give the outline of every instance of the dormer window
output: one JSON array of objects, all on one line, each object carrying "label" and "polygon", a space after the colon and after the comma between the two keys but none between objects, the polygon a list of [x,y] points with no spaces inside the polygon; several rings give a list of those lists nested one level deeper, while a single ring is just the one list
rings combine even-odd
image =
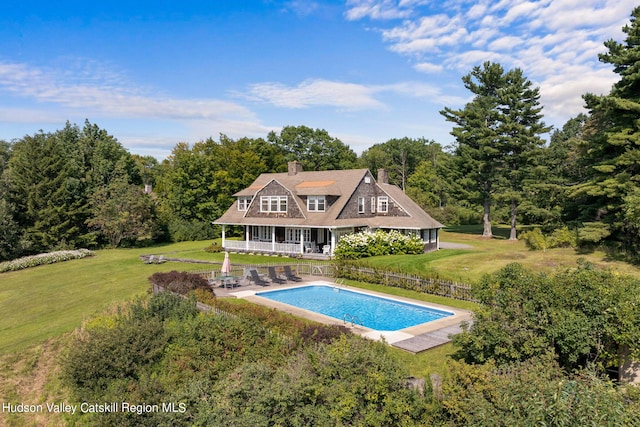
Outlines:
[{"label": "dormer window", "polygon": [[307,201],[307,210],[310,212],[324,212],[326,208],[326,196],[308,196]]},{"label": "dormer window", "polygon": [[239,197],[238,199],[237,208],[238,206],[238,211],[246,211],[252,199],[252,197],[248,197],[244,196],[246,197]]},{"label": "dormer window", "polygon": [[268,212],[287,213],[287,196],[261,196],[260,199],[261,205],[260,212]]},{"label": "dormer window", "polygon": [[388,211],[388,197],[386,196],[379,196],[378,199],[377,207],[377,211],[381,213],[387,213]]}]

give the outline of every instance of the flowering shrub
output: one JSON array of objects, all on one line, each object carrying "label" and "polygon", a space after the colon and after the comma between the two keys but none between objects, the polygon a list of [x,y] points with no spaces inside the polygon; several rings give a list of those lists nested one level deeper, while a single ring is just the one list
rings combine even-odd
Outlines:
[{"label": "flowering shrub", "polygon": [[341,238],[338,243],[334,252],[335,258],[344,259],[355,259],[372,256],[398,254],[416,254],[423,253],[424,249],[424,242],[416,235],[408,236],[394,230],[388,232],[380,230],[374,232],[366,231],[347,235]]},{"label": "flowering shrub", "polygon": [[54,263],[93,256],[95,253],[87,249],[80,249],[76,250],[64,250],[24,257],[17,259],[0,263],[0,273],[10,271],[15,271],[46,264],[52,264]]}]

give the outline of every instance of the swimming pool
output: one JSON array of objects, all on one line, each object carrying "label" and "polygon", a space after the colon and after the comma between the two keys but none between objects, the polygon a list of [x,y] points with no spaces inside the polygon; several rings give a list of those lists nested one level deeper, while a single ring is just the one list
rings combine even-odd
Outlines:
[{"label": "swimming pool", "polygon": [[259,292],[255,295],[265,298],[322,314],[339,320],[357,324],[379,331],[395,331],[455,315],[454,313],[368,294],[325,285],[313,285],[287,289]]}]

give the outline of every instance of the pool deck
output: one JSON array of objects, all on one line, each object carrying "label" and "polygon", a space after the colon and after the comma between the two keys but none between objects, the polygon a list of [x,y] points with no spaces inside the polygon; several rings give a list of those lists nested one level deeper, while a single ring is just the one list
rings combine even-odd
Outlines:
[{"label": "pool deck", "polygon": [[[321,323],[348,326],[352,332],[373,340],[379,340],[383,339],[389,344],[400,349],[413,353],[418,353],[433,348],[451,341],[450,336],[461,332],[460,323],[465,322],[471,322],[473,314],[469,311],[427,302],[415,300],[343,285],[337,285],[326,278],[310,277],[304,277],[303,281],[298,283],[292,282],[282,285],[257,286],[252,284],[242,286],[232,289],[215,289],[216,296],[241,298],[251,302],[272,308]],[[455,315],[396,331],[379,331],[357,325],[350,324],[334,318],[257,296],[256,293],[266,291],[284,289],[310,285],[318,285],[337,286],[341,289],[346,289],[358,292],[363,292],[387,298],[429,307],[454,313]]]}]

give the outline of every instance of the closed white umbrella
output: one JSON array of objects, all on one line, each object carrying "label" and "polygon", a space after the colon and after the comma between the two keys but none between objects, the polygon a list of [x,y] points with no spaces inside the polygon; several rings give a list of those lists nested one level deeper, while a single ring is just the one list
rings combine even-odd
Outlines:
[{"label": "closed white umbrella", "polygon": [[228,252],[225,252],[225,255],[223,263],[221,268],[221,272],[226,275],[229,275],[231,270],[231,266]]}]

